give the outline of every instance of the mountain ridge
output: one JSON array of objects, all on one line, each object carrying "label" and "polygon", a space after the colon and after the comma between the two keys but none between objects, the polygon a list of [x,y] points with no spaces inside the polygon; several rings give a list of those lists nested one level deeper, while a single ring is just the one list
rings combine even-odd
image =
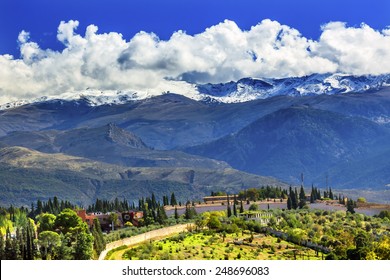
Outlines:
[{"label": "mountain ridge", "polygon": [[[364,75],[360,76],[337,73],[330,73],[326,74],[315,74],[299,77],[279,78],[255,78],[247,77],[239,80],[216,84],[188,84],[184,83],[182,88],[178,85],[176,94],[185,96],[196,101],[212,102],[235,103],[245,102],[258,99],[264,99],[276,96],[302,96],[328,94],[326,95],[352,93],[368,93],[377,91],[383,88],[390,87],[390,74],[375,75]],[[6,110],[30,104],[62,100],[67,101],[73,101],[86,102],[89,106],[114,105],[125,104],[132,101],[142,100],[169,93],[171,91],[163,91],[158,93],[138,92],[130,90],[108,90],[104,91],[96,89],[88,89],[74,92],[67,92],[54,96],[44,96],[29,100],[19,100],[0,105],[0,110]],[[172,81],[172,83],[181,84],[177,81]],[[187,90],[189,85],[191,90]]]},{"label": "mountain ridge", "polygon": [[[271,175],[285,181],[298,183],[299,174],[303,172],[308,180],[316,184],[322,183],[319,178],[330,168],[342,164],[344,169],[349,171],[344,174],[338,174],[337,186],[348,187],[362,187],[353,180],[356,174],[362,175],[365,171],[348,169],[348,165],[352,165],[356,161],[362,160],[385,149],[390,141],[390,129],[363,118],[344,115],[337,113],[316,109],[309,106],[294,106],[281,109],[258,119],[236,133],[224,137],[209,143],[184,149],[187,152],[225,161],[235,168],[256,174]],[[343,185],[341,177],[349,184]],[[377,179],[371,178],[372,184]],[[373,166],[378,166],[372,161]]]},{"label": "mountain ridge", "polygon": [[135,134],[125,130],[112,123],[100,127],[88,128],[87,127],[61,131],[55,130],[27,132],[24,131],[14,132],[0,138],[3,145],[24,147],[47,153],[62,153],[73,156],[78,156],[107,163],[131,167],[188,167],[199,168],[222,169],[231,167],[227,163],[184,153],[180,151],[158,150],[149,147]]},{"label": "mountain ridge", "polygon": [[[118,104],[91,105],[87,98],[76,100],[49,100],[0,111],[0,147],[18,145],[53,154],[61,153],[128,168],[168,169],[164,174],[174,174],[171,170],[183,168],[198,170],[202,168],[219,175],[231,162],[235,167],[247,172],[255,172],[261,175],[270,175],[296,185],[301,172],[305,173],[306,183],[324,184],[324,178],[329,175],[334,189],[361,188],[372,188],[383,192],[390,180],[386,171],[390,167],[387,132],[390,128],[390,87],[374,88],[363,93],[310,94],[306,95],[277,95],[268,98],[236,103],[223,103],[211,98],[207,100],[195,100],[183,95],[168,93],[140,100],[131,100]],[[68,171],[52,172],[51,178],[61,186],[67,186],[56,177],[63,172],[77,187],[80,181],[87,185],[102,184],[95,181],[72,180],[81,176]],[[186,153],[189,147],[201,146],[209,143],[220,143],[201,157]],[[4,170],[16,176],[28,172],[14,169],[3,164]],[[208,158],[222,149],[226,162]],[[143,179],[159,180],[168,176],[154,176],[149,170]],[[46,176],[36,169],[34,178],[26,176],[26,180],[38,181],[39,177]],[[138,171],[120,174],[124,179],[134,178]],[[26,184],[16,178],[10,178],[7,174],[5,182]],[[271,88],[271,83],[255,81],[256,86]],[[147,190],[157,190],[156,182],[149,186],[142,183]],[[357,79],[363,89],[366,81]],[[119,180],[111,185],[117,189]],[[245,83],[253,83],[252,79],[245,79]],[[238,138],[226,142],[229,137]]]},{"label": "mountain ridge", "polygon": [[87,205],[93,203],[98,198],[112,200],[116,198],[122,198],[136,202],[141,197],[149,196],[153,193],[159,197],[175,192],[178,200],[185,201],[207,195],[215,189],[227,191],[233,193],[238,191],[244,186],[276,185],[286,187],[287,185],[273,178],[250,174],[230,168],[218,170],[190,168],[165,167],[161,168],[139,167],[127,167],[104,163],[83,158],[59,153],[53,154],[42,153],[25,147],[10,147],[0,148],[0,198],[0,204],[5,205],[29,206],[38,199],[46,200],[55,196],[71,201],[78,205]]}]

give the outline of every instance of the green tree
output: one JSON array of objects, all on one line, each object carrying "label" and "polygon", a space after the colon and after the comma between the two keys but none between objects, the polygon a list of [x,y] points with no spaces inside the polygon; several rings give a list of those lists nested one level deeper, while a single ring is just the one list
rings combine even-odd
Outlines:
[{"label": "green tree", "polygon": [[177,204],[177,202],[174,192],[172,192],[170,201],[171,205],[172,206],[178,205]]},{"label": "green tree", "polygon": [[287,201],[287,209],[290,210],[292,209],[292,204],[291,197],[289,194]]},{"label": "green tree", "polygon": [[298,207],[298,193],[296,188],[295,187],[295,191],[292,191],[291,196],[292,203],[292,207],[293,209],[297,209]]},{"label": "green tree", "polygon": [[246,192],[246,195],[249,200],[253,201],[257,201],[259,197],[259,193],[258,193],[257,189],[253,188],[249,188]]},{"label": "green tree", "polygon": [[119,217],[117,213],[113,212],[112,211],[109,215],[109,221],[112,227],[112,231],[113,230],[120,225]]},{"label": "green tree", "polygon": [[175,206],[174,214],[174,218],[177,220],[179,217],[177,207]]},{"label": "green tree", "polygon": [[362,197],[359,197],[357,200],[358,203],[366,203],[367,202],[366,198]]},{"label": "green tree", "polygon": [[208,220],[207,226],[211,229],[220,229],[222,225],[220,220],[219,220],[218,216],[214,215],[210,215],[209,222]]},{"label": "green tree", "polygon": [[354,214],[355,212],[354,207],[355,209],[355,205],[353,200],[352,199],[348,199],[347,204],[347,212],[352,213],[350,214]]},{"label": "green tree", "polygon": [[143,216],[144,224],[145,226],[153,224],[154,222],[152,211],[149,208],[149,207],[148,203],[144,203],[143,212]]},{"label": "green tree", "polygon": [[34,259],[37,252],[37,249],[34,243],[35,238],[34,221],[31,219],[29,219],[29,222],[26,229],[26,257],[25,259],[29,260],[33,260]]},{"label": "green tree", "polygon": [[360,231],[356,236],[354,240],[355,245],[355,249],[352,249],[348,250],[347,255],[349,259],[356,260],[365,260],[367,255],[372,249],[372,245],[371,239],[368,234],[362,231]]},{"label": "green tree", "polygon": [[168,196],[165,196],[164,194],[163,199],[163,205],[165,206],[169,205],[169,200]]},{"label": "green tree", "polygon": [[332,201],[334,199],[334,195],[331,188],[329,188],[329,197]]},{"label": "green tree", "polygon": [[316,195],[315,190],[313,185],[312,185],[310,197],[310,203],[314,203],[316,199]]},{"label": "green tree", "polygon": [[390,211],[388,210],[382,210],[378,215],[378,217],[384,219],[384,218],[388,218],[390,221]]},{"label": "green tree", "polygon": [[158,207],[157,208],[157,222],[162,225],[166,223],[166,221],[168,218],[165,211],[164,206],[160,206]]},{"label": "green tree", "polygon": [[98,219],[94,219],[94,221],[91,230],[92,235],[94,239],[93,247],[97,255],[98,256],[99,256],[101,252],[105,249],[106,245],[105,241],[101,228],[100,224]]},{"label": "green tree", "polygon": [[252,211],[258,211],[259,209],[258,205],[254,203],[250,205],[249,210]]},{"label": "green tree", "polygon": [[301,186],[299,196],[299,205],[298,205],[301,210],[306,204],[306,197],[305,192],[303,186]]},{"label": "green tree", "polygon": [[70,260],[74,259],[74,248],[71,246],[72,242],[72,237],[70,233],[68,233],[65,235],[61,233],[60,235],[61,243],[59,247],[57,247],[56,256],[54,257],[58,260]]},{"label": "green tree", "polygon": [[[56,230],[59,230],[65,237],[66,242],[67,242],[66,246],[70,248],[62,248],[62,252],[66,257],[69,252],[72,259],[79,259],[83,260],[92,258],[93,250],[93,237],[90,232],[87,224],[82,221],[73,210],[69,209],[64,209],[57,217],[55,223]],[[80,252],[85,249],[85,252]]]},{"label": "green tree", "polygon": [[229,195],[227,197],[227,217],[230,217],[232,215],[232,211],[230,206],[230,202]]},{"label": "green tree", "polygon": [[240,211],[239,209],[240,213],[242,213],[244,212],[243,202],[241,199],[240,204]]},{"label": "green tree", "polygon": [[86,224],[82,222],[81,218],[71,209],[65,209],[56,217],[55,224],[55,228],[65,234],[69,232],[75,231],[78,227],[82,227],[87,226]]},{"label": "green tree", "polygon": [[195,222],[195,223],[197,230],[202,230],[204,228],[205,224],[205,220],[203,218],[197,217],[196,221]]},{"label": "green tree", "polygon": [[379,260],[390,260],[390,236],[383,235],[379,241],[378,242],[375,248],[375,253]]},{"label": "green tree", "polygon": [[90,234],[86,232],[81,232],[77,235],[77,239],[75,243],[74,250],[74,259],[79,260],[88,260],[92,259],[93,253],[93,236]]},{"label": "green tree", "polygon": [[152,193],[151,203],[151,207],[152,209],[156,209],[157,207],[157,203],[154,193]]},{"label": "green tree", "polygon": [[51,231],[44,231],[40,233],[39,232],[38,243],[40,247],[41,256],[43,260],[53,259],[55,256],[55,248],[61,245],[61,239],[58,233]]},{"label": "green tree", "polygon": [[19,254],[18,259],[25,259],[27,258],[26,241],[26,233],[24,228],[20,228],[18,227],[16,231],[16,236],[14,240],[14,241],[17,240],[17,242],[16,246],[20,247],[19,248]]},{"label": "green tree", "polygon": [[185,213],[185,219],[192,219],[197,215],[196,211],[194,207],[192,207],[190,203],[188,203],[186,204]]},{"label": "green tree", "polygon": [[5,259],[8,260],[18,260],[20,255],[18,240],[16,238],[12,238],[11,235],[9,228],[7,228],[6,231],[6,236],[4,248]]},{"label": "green tree", "polygon": [[4,237],[1,231],[0,232],[0,260],[4,260],[6,259],[5,256],[6,258],[5,253],[5,246]]},{"label": "green tree", "polygon": [[46,213],[42,213],[36,217],[37,221],[38,228],[38,232],[49,231],[53,231],[55,226],[56,216],[52,214]]}]

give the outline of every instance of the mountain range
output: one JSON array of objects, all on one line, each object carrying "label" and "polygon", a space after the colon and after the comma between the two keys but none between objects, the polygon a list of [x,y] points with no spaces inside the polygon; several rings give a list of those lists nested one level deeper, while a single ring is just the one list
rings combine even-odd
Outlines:
[{"label": "mountain range", "polygon": [[178,200],[184,202],[188,200],[201,200],[201,196],[209,195],[211,191],[223,190],[235,193],[244,186],[257,185],[286,185],[275,179],[246,173],[229,168],[219,170],[182,167],[138,167],[131,168],[124,166],[109,164],[80,157],[70,156],[62,153],[48,154],[25,148],[12,146],[0,148],[0,205],[30,205],[38,200],[45,200],[56,196],[61,199],[68,200],[80,206],[86,206],[92,204],[98,198],[112,200],[116,198],[137,202],[139,198],[149,196],[153,193],[158,197],[175,193]]},{"label": "mountain range", "polygon": [[198,198],[214,190],[237,191],[241,188],[269,184],[284,186],[300,183],[300,174],[304,173],[304,186],[318,185],[324,187],[326,178],[333,189],[373,190],[376,194],[371,199],[382,202],[389,200],[390,164],[390,75],[372,76],[351,76],[339,74],[323,74],[297,78],[273,79],[248,79],[222,84],[193,85],[195,94],[187,95],[168,93],[152,96],[124,92],[98,93],[90,90],[73,95],[67,94],[65,99],[46,97],[33,101],[23,101],[2,105],[0,112],[0,185],[2,196],[1,203],[27,204],[38,198],[43,199],[55,195],[85,204],[99,197],[111,199],[117,195],[131,200],[153,192],[163,195],[173,190],[182,194],[181,199]]}]

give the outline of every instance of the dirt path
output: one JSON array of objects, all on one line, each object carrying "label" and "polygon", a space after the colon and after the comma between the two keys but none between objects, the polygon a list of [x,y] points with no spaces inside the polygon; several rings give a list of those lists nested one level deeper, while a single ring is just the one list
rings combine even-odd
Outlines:
[{"label": "dirt path", "polygon": [[138,244],[152,239],[156,239],[170,236],[170,235],[186,231],[191,227],[195,226],[192,222],[187,224],[177,225],[159,229],[148,232],[131,237],[112,242],[106,245],[106,249],[99,255],[99,260],[104,260],[107,253],[111,250],[120,246],[124,245],[128,246]]}]

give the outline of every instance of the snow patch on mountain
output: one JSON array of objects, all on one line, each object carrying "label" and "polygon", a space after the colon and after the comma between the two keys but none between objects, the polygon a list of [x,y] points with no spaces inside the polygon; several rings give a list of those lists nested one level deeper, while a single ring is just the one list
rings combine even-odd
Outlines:
[{"label": "snow patch on mountain", "polygon": [[206,84],[197,86],[200,93],[210,96],[220,102],[241,102],[259,99],[263,99],[279,95],[294,96],[301,96],[327,94],[327,95],[349,93],[361,93],[380,90],[381,88],[390,86],[390,75],[370,76],[354,76],[343,74],[317,74],[298,78],[270,79],[254,79],[248,78],[240,80],[237,83],[231,82],[223,84]]},{"label": "snow patch on mountain", "polygon": [[132,101],[142,100],[169,93],[177,93],[195,100],[201,100],[205,97],[197,91],[195,85],[180,81],[168,81],[164,84],[162,84],[158,87],[150,90],[138,91],[139,92],[128,90],[100,90],[87,88],[86,90],[78,91],[66,92],[60,95],[52,96],[44,96],[36,99],[28,100],[20,100],[0,105],[0,110],[6,110],[22,106],[28,104],[46,102],[61,100],[66,101],[84,101],[91,106],[114,105],[125,104]]},{"label": "snow patch on mountain", "polygon": [[91,106],[124,104],[136,100],[142,100],[168,93],[172,93],[179,94],[194,100],[208,102],[237,103],[283,95],[288,96],[295,96],[318,95],[325,94],[329,95],[336,94],[373,92],[390,86],[390,74],[386,75],[373,76],[369,75],[363,76],[355,76],[344,74],[315,74],[309,76],[278,79],[263,79],[245,78],[235,82],[231,82],[216,84],[191,84],[183,81],[167,80],[152,89],[142,91],[122,90],[103,90],[88,89],[81,91],[66,92],[60,95],[55,96],[45,96],[37,99],[29,100],[20,100],[6,104],[0,105],[0,110],[10,109],[31,103],[44,102],[55,100],[76,101],[81,100],[85,101]]}]

